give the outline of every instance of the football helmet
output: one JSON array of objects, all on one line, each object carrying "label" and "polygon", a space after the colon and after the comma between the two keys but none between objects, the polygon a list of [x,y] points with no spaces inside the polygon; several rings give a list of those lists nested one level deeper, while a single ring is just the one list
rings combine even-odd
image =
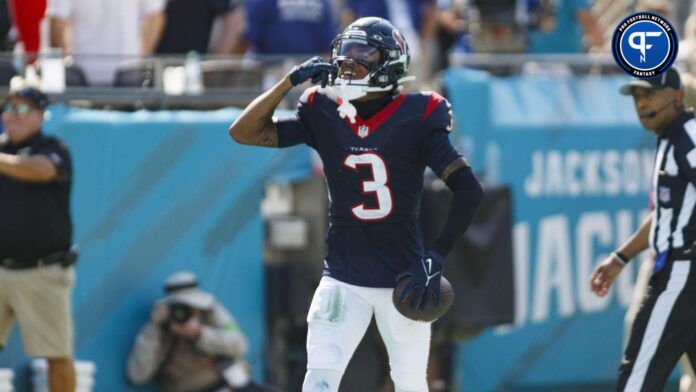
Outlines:
[{"label": "football helmet", "polygon": [[[408,45],[400,32],[387,20],[376,17],[364,17],[355,21],[333,40],[331,63],[339,72],[332,84],[354,92],[340,95],[348,95],[351,100],[370,92],[389,91],[396,88],[406,81],[416,79],[407,76],[410,60]],[[362,79],[347,78],[340,73],[341,66],[346,60],[363,66],[370,72]]]}]

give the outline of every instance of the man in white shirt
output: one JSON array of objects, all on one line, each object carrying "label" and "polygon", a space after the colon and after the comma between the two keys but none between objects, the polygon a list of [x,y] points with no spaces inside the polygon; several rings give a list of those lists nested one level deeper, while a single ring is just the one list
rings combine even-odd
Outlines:
[{"label": "man in white shirt", "polygon": [[49,0],[46,14],[50,21],[50,42],[52,47],[59,47],[66,53],[74,54],[77,65],[83,67],[90,85],[112,85],[115,71],[120,61],[153,53],[157,44],[165,22],[164,8],[166,4],[165,0]]}]

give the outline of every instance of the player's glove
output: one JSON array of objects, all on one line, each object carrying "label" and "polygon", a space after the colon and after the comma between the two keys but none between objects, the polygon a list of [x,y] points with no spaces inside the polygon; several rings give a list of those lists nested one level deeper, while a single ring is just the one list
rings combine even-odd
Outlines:
[{"label": "player's glove", "polygon": [[295,66],[289,75],[290,80],[293,86],[296,86],[310,79],[313,84],[321,82],[321,86],[324,87],[328,84],[329,77],[334,71],[334,67],[327,63],[323,62],[323,59],[319,56],[315,56],[301,64],[302,65]]},{"label": "player's glove", "polygon": [[441,255],[433,251],[429,251],[421,260],[408,270],[398,275],[396,279],[398,281],[407,276],[411,276],[411,281],[407,284],[402,293],[400,300],[405,301],[411,291],[415,290],[415,294],[410,304],[411,308],[416,309],[424,310],[432,297],[435,306],[439,306],[440,302],[440,284],[444,259]]}]

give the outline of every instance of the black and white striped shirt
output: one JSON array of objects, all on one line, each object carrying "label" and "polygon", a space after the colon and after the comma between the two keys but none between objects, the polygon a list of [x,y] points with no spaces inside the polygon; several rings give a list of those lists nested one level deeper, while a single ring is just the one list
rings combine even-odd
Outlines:
[{"label": "black and white striped shirt", "polygon": [[653,187],[653,199],[655,207],[652,222],[650,236],[650,245],[658,253],[670,250],[670,255],[672,259],[684,256],[683,252],[690,249],[692,244],[696,241],[696,219],[695,215],[696,199],[696,122],[692,111],[683,111],[667,127],[657,141],[657,149],[652,183]]}]

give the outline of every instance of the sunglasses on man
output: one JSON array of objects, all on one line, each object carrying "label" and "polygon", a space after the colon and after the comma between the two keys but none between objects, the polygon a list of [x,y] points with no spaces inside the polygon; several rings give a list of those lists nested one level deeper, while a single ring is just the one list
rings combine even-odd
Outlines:
[{"label": "sunglasses on man", "polygon": [[29,104],[24,103],[16,104],[9,103],[5,103],[1,108],[3,113],[14,114],[21,116],[25,116],[29,114],[33,110],[37,108]]}]

